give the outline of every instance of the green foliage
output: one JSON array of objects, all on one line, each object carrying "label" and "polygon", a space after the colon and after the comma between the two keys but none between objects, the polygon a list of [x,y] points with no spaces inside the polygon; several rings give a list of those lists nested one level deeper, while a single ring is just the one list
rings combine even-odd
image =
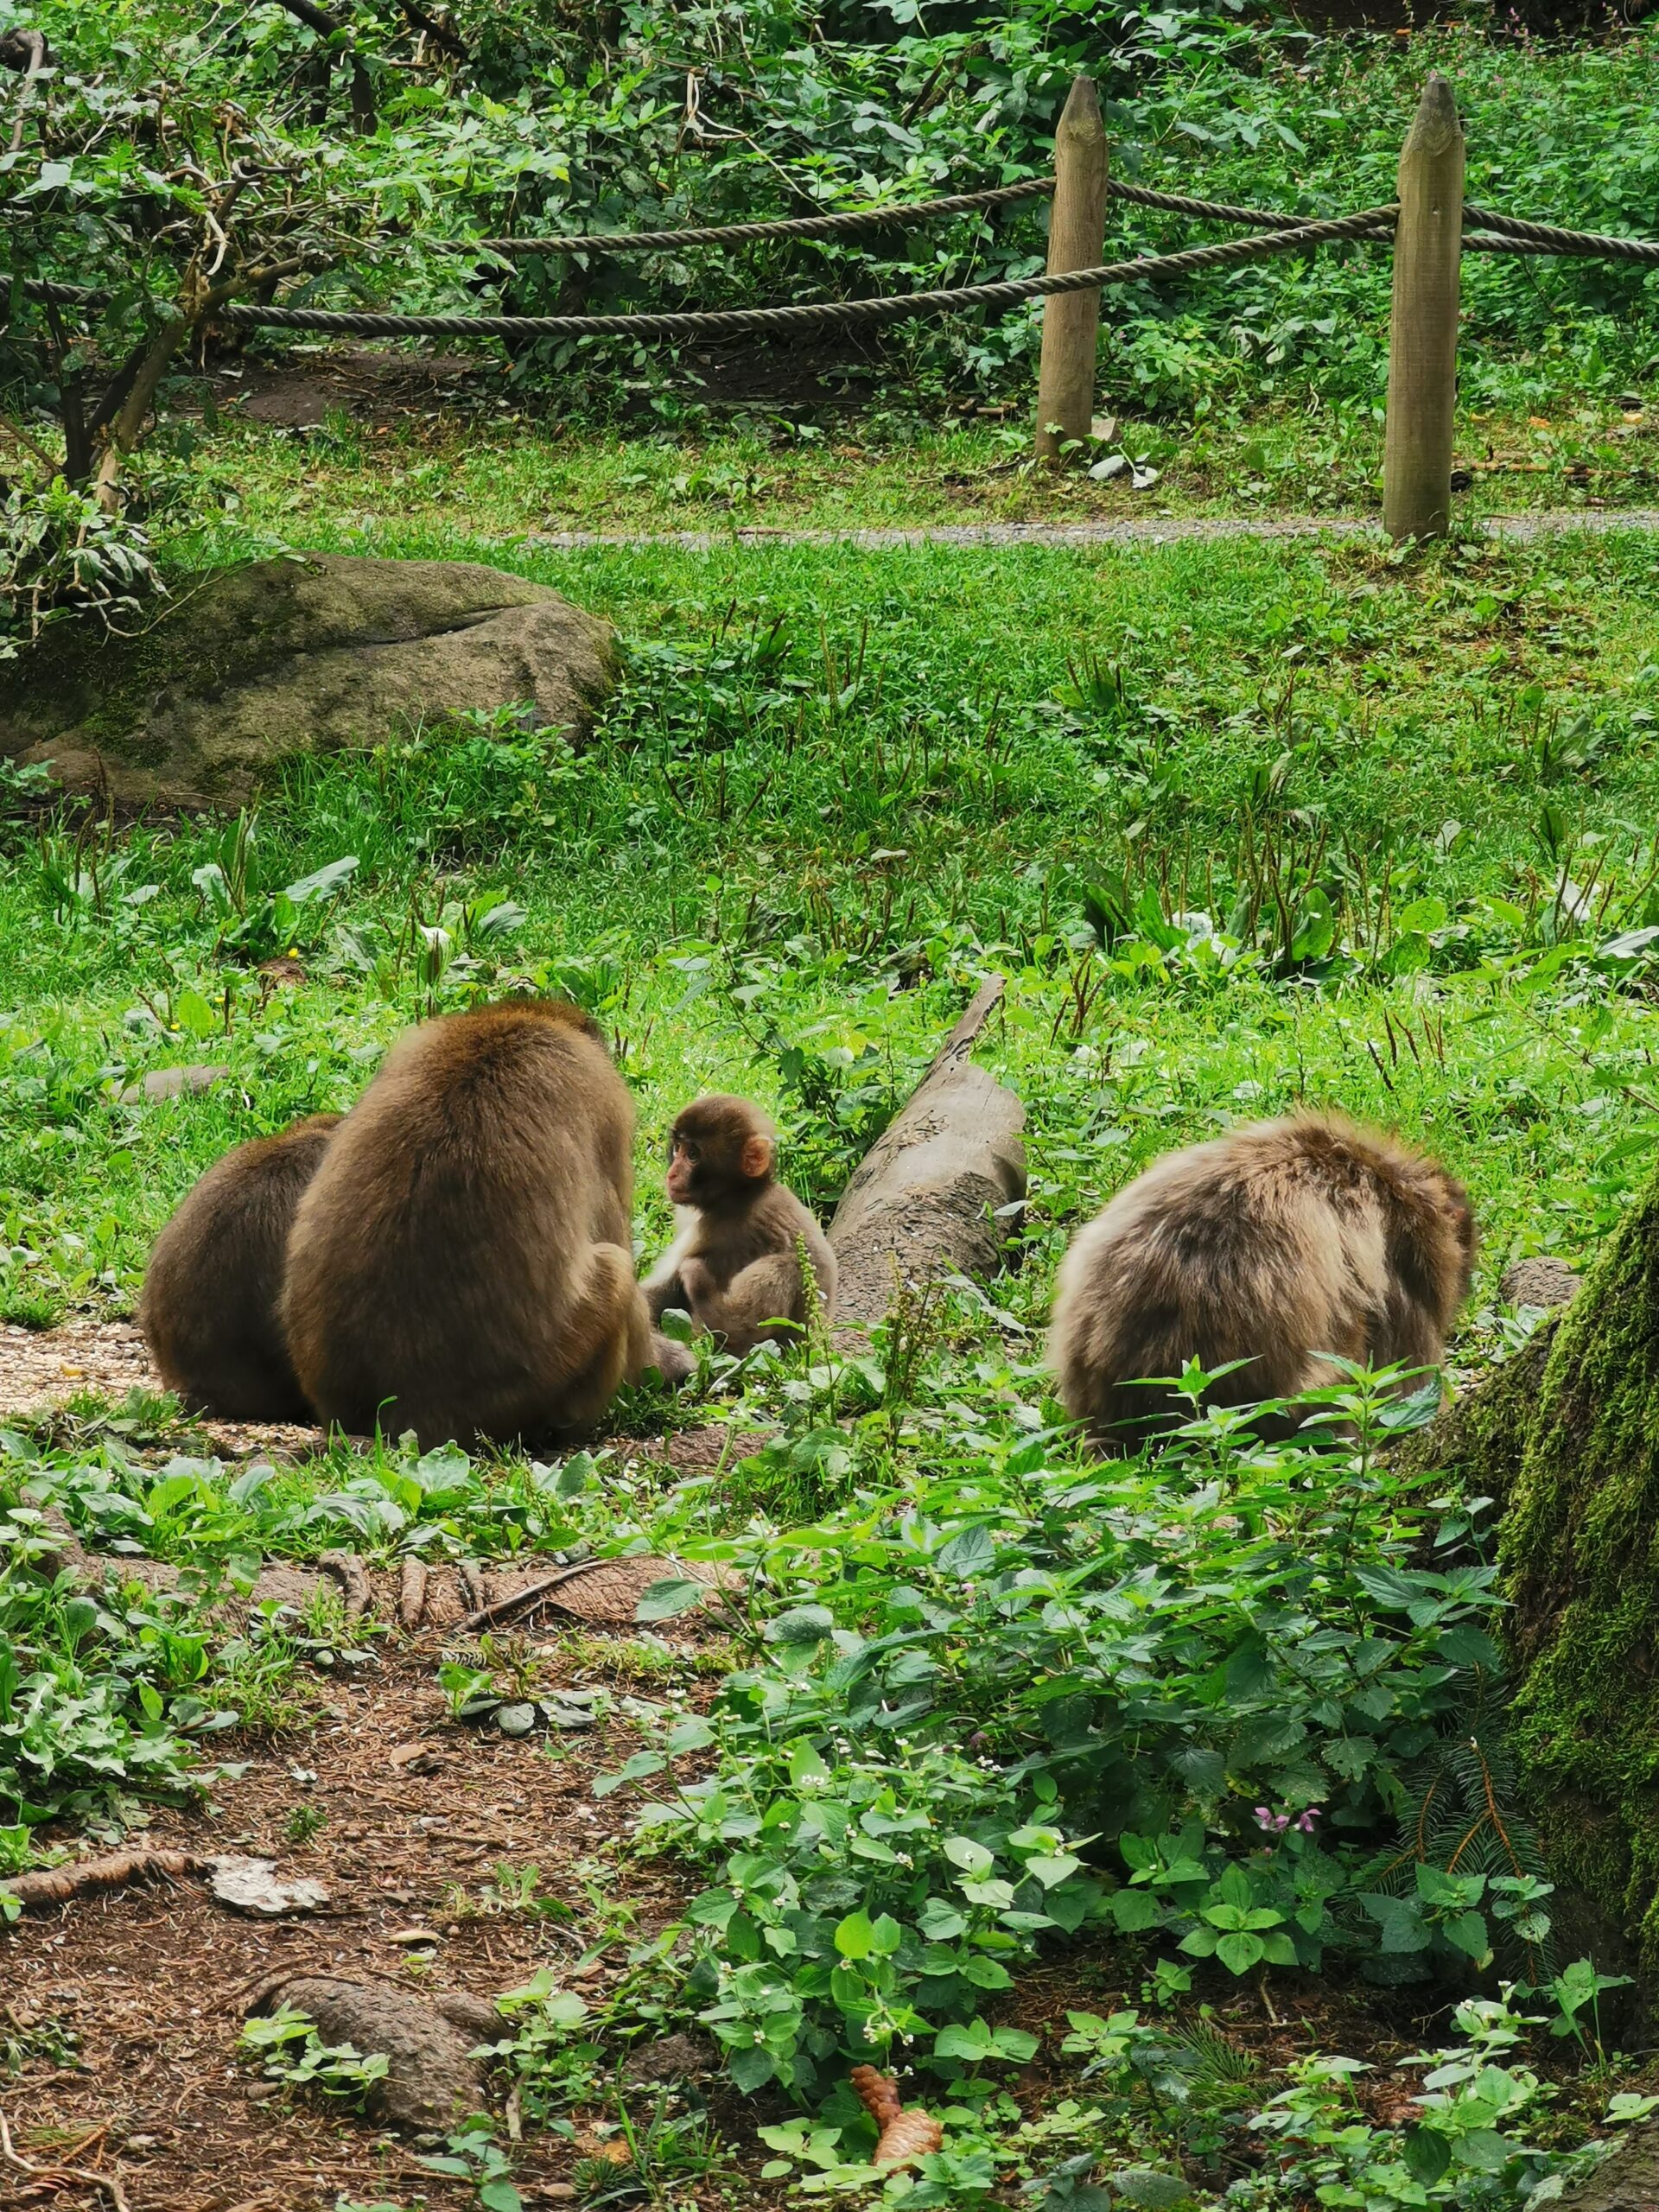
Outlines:
[{"label": "green foliage", "polygon": [[[454,7],[449,41],[423,36],[406,10],[363,8],[329,41],[276,9],[207,21],[171,0],[120,0],[88,20],[69,0],[47,0],[29,13],[59,54],[0,179],[20,275],[99,289],[83,301],[16,299],[8,334],[16,395],[37,432],[55,416],[59,447],[44,468],[89,483],[111,427],[126,449],[143,433],[128,407],[136,362],[162,376],[213,298],[283,294],[298,303],[606,312],[843,297],[1029,274],[1042,263],[1041,203],[896,232],[726,250],[508,261],[461,245],[498,232],[629,232],[915,199],[1047,172],[1056,117],[1075,70],[1091,71],[1103,92],[1116,172],[1160,188],[1321,215],[1390,197],[1399,146],[1427,67],[1442,67],[1457,84],[1478,200],[1577,226],[1642,232],[1649,218],[1655,42],[1647,26],[1567,52],[1470,18],[1413,37],[1328,39],[1218,5],[1143,15],[1058,0],[1015,10],[888,12],[778,0],[745,7],[735,41],[725,12],[639,1],[612,10]],[[1105,367],[1113,401],[1139,419],[1098,467],[1149,486],[1169,459],[1223,454],[1216,433],[1242,409],[1313,408],[1315,467],[1374,442],[1386,349],[1388,255],[1358,246],[1116,293]],[[1522,416],[1566,402],[1567,419],[1547,424],[1549,452],[1574,439],[1573,407],[1638,383],[1656,341],[1649,278],[1628,264],[1469,257],[1463,374],[1467,404]],[[963,391],[1027,388],[1039,326],[1037,305],[899,326],[879,361],[846,363],[842,379],[944,408]],[[704,412],[676,364],[651,348],[562,340],[520,352],[512,372],[519,391],[549,382],[579,407],[640,410],[672,434]],[[1251,496],[1310,463],[1271,434],[1228,448],[1230,472]],[[739,504],[750,494],[750,467],[665,457],[678,496]],[[165,462],[124,462],[130,496],[163,505],[181,484],[198,433],[175,424]],[[1110,243],[1123,253],[1190,243],[1191,223],[1118,204]],[[168,113],[168,161],[153,159],[146,132],[157,101]],[[1595,459],[1618,471],[1620,447],[1598,435]]]},{"label": "green foliage", "polygon": [[359,2054],[352,2044],[324,2045],[310,2018],[284,2003],[270,2014],[248,2018],[240,2032],[239,2047],[244,2055],[262,2059],[264,2075],[290,2089],[312,2088],[322,2095],[359,2109],[377,2083],[386,2076],[390,2062],[384,2053]]},{"label": "green foliage", "polygon": [[235,1716],[200,1695],[209,1673],[210,1637],[188,1599],[155,1599],[114,1585],[101,1594],[80,1591],[54,1560],[58,1546],[30,1492],[29,1457],[20,1462],[14,1439],[0,1433],[0,1816],[26,1856],[26,1831],[49,1819],[86,1816],[118,1805],[124,1796],[188,1797],[212,1778],[194,1747],[202,1738],[232,1725]]},{"label": "green foliage", "polygon": [[71,487],[60,477],[35,489],[11,484],[0,499],[0,662],[16,658],[21,648],[34,643],[48,623],[73,615],[89,615],[111,631],[130,630],[143,618],[143,602],[162,589],[145,531],[135,523],[105,513],[94,499]]},{"label": "green foliage", "polygon": [[1419,2056],[1409,2063],[1426,2067],[1421,2120],[1400,2131],[1377,2128],[1368,2121],[1353,2092],[1353,2077],[1368,2069],[1354,2060],[1314,2057],[1292,2062],[1293,2087],[1274,2099],[1255,2123],[1289,2152],[1287,2165],[1270,2185],[1243,2184],[1228,2198],[1247,2207],[1275,2202],[1278,2187],[1306,2190],[1322,2204],[1371,2212],[1440,2205],[1471,2208],[1512,2206],[1533,2191],[1554,2163],[1522,2133],[1554,2094],[1529,2068],[1505,2063],[1534,2017],[1515,2012],[1507,1998],[1501,2001],[1469,1999],[1458,2007],[1455,2018],[1465,2044]]},{"label": "green foliage", "polygon": [[1416,1773],[1494,1671],[1492,1571],[1474,1566],[1439,1573],[1408,1564],[1426,1513],[1373,1457],[1387,1401],[1369,1376],[1315,1402],[1316,1414],[1354,1427],[1352,1450],[1254,1447],[1230,1416],[1197,1417],[1160,1461],[1077,1472],[1055,1436],[1001,1422],[958,1433],[947,1418],[893,1517],[882,1491],[861,1484],[815,1525],[779,1534],[760,1554],[777,1587],[747,1668],[728,1679],[711,1716],[688,1718],[617,1780],[714,1747],[714,1768],[642,1814],[643,1832],[703,1861],[716,1878],[689,1912],[706,1954],[690,1982],[741,2088],[778,2080],[804,2095],[849,2061],[901,2044],[947,2079],[1028,2059],[1033,2039],[984,2014],[1041,1936],[1096,1923],[1167,1940],[1239,1975],[1339,1957],[1483,1961],[1490,1950],[1485,1878],[1418,1864],[1414,1894],[1380,1890]]}]

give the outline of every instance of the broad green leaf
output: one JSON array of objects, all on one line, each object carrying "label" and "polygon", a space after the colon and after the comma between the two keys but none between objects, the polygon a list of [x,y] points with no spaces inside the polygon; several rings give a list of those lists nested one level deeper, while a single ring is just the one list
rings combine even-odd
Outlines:
[{"label": "broad green leaf", "polygon": [[862,1961],[873,1955],[875,1948],[875,1929],[868,1913],[861,1910],[842,1919],[834,1931],[834,1942],[836,1951],[846,1960]]}]

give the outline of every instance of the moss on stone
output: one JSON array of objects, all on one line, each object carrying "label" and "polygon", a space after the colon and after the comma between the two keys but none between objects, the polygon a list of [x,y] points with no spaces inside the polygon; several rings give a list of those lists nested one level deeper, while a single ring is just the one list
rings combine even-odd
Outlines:
[{"label": "moss on stone", "polygon": [[297,753],[379,742],[400,729],[467,711],[526,705],[543,721],[582,734],[613,675],[610,631],[545,586],[480,564],[320,555],[273,559],[181,580],[142,633],[110,637],[83,623],[54,625],[20,664],[0,705],[0,756],[48,762],[71,788],[90,788],[125,801],[196,804],[245,798],[272,766]]},{"label": "moss on stone", "polygon": [[1499,1553],[1516,1681],[1511,1735],[1527,1801],[1558,1883],[1578,1893],[1592,1916],[1626,1932],[1648,1999],[1659,2001],[1659,1184],[1655,1184],[1618,1229],[1577,1299],[1555,1324],[1543,1348],[1505,1386],[1473,1394],[1452,1453],[1453,1469],[1503,1499]]}]

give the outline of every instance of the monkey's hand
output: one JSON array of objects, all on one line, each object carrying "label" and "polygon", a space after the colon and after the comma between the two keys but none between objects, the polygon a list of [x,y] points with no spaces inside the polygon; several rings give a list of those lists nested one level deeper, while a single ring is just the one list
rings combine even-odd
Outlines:
[{"label": "monkey's hand", "polygon": [[668,1338],[653,1328],[651,1337],[651,1364],[656,1367],[666,1382],[676,1385],[696,1371],[696,1357],[687,1344]]},{"label": "monkey's hand", "polygon": [[652,1324],[659,1323],[664,1313],[670,1308],[689,1313],[692,1310],[690,1297],[680,1274],[677,1272],[660,1281],[648,1280],[641,1286]]}]

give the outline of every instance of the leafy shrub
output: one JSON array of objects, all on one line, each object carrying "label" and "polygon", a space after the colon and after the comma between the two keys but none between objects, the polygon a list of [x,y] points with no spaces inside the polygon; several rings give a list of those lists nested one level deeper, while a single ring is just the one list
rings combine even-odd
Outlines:
[{"label": "leafy shrub", "polygon": [[638,1781],[693,1751],[716,1748],[714,1768],[642,1815],[643,1833],[707,1864],[715,1880],[689,1911],[703,1953],[689,1984],[742,2088],[778,2079],[804,2096],[851,2059],[903,2045],[946,2078],[1030,2057],[1033,2038],[987,2011],[1040,1940],[1094,1924],[1165,1939],[1236,1974],[1345,1958],[1386,1970],[1465,1974],[1491,1956],[1505,1910],[1526,1910],[1535,1942],[1548,1939],[1547,1887],[1523,1862],[1491,1877],[1419,1862],[1401,1823],[1436,1746],[1488,1692],[1498,1657],[1484,1625],[1496,1603],[1491,1570],[1476,1563],[1437,1572],[1413,1562],[1427,1514],[1376,1455],[1400,1408],[1360,1376],[1308,1403],[1334,1437],[1327,1448],[1256,1446],[1232,1415],[1196,1416],[1162,1459],[1077,1471],[1053,1434],[962,1439],[950,1464],[917,1476],[896,1509],[861,1486],[828,1518],[778,1538],[762,1554],[780,1589],[761,1618],[752,1665],[728,1679],[711,1717],[688,1719],[618,1777]]},{"label": "leafy shrub", "polygon": [[48,623],[77,615],[89,616],[108,631],[133,626],[142,618],[144,602],[164,589],[150,555],[148,536],[137,524],[104,512],[95,499],[57,477],[37,489],[12,484],[0,503],[0,660],[16,658],[21,649],[35,643]]}]

